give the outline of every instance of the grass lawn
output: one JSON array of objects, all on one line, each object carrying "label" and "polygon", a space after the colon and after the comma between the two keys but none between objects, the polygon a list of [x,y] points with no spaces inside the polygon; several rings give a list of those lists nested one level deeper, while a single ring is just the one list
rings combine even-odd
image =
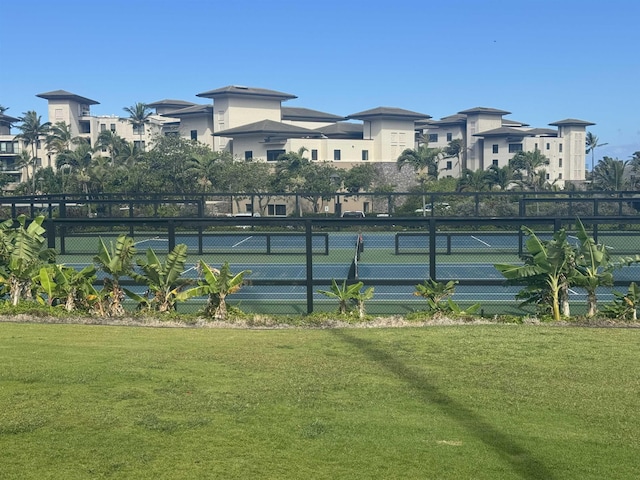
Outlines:
[{"label": "grass lawn", "polygon": [[301,479],[640,479],[640,329],[595,329],[505,325],[380,329],[288,330],[174,329],[65,325],[7,324],[0,324],[0,477],[4,479],[86,479],[90,478],[155,479]]}]

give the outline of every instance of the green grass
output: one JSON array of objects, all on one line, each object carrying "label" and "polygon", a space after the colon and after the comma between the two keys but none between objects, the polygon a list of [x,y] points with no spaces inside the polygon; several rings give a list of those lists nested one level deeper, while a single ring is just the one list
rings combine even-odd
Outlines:
[{"label": "green grass", "polygon": [[169,329],[65,325],[0,324],[0,462],[3,479],[178,478],[367,479],[371,478],[498,479],[634,479],[639,477],[640,419],[637,394],[640,389],[640,330],[509,326],[471,326],[389,329],[295,330]]}]

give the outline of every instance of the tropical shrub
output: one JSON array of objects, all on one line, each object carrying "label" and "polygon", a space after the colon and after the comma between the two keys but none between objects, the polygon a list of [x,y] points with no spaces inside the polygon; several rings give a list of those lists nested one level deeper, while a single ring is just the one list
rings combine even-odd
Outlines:
[{"label": "tropical shrub", "polygon": [[424,297],[426,299],[429,311],[433,313],[441,313],[457,315],[472,314],[476,312],[480,309],[480,304],[475,304],[464,310],[455,302],[451,298],[455,292],[455,286],[458,282],[453,280],[446,282],[438,282],[428,278],[423,284],[419,284],[415,286],[416,290],[413,295]]},{"label": "tropical shrub", "polygon": [[374,292],[374,288],[370,287],[362,292],[364,284],[360,281],[354,284],[347,285],[347,280],[343,281],[342,285],[339,287],[334,278],[333,280],[329,291],[320,290],[317,292],[331,298],[338,298],[338,313],[342,315],[348,314],[351,310],[350,306],[355,305],[359,318],[362,319],[365,317],[365,301],[373,298]]},{"label": "tropical shrub", "polygon": [[15,222],[11,219],[0,223],[0,293],[9,294],[11,303],[14,307],[23,299],[29,300],[34,298],[34,284],[32,280],[39,272],[42,265],[55,261],[55,251],[45,247],[45,230],[42,226],[44,216],[35,217],[28,225],[26,215],[19,215]]},{"label": "tropical shrub", "polygon": [[99,239],[99,251],[93,260],[98,265],[98,269],[104,272],[107,276],[104,280],[104,284],[103,288],[99,293],[99,304],[95,306],[99,314],[109,316],[120,316],[124,314],[124,309],[122,303],[125,297],[125,293],[120,284],[120,277],[127,276],[133,271],[133,259],[136,252],[134,241],[131,237],[123,234],[118,236],[115,243],[111,241],[108,248],[101,237]]},{"label": "tropical shrub", "polygon": [[610,304],[606,305],[603,310],[603,313],[606,317],[629,321],[637,321],[637,312],[640,307],[640,288],[634,281],[630,285],[626,294],[615,291],[613,293],[615,297],[614,301]]},{"label": "tropical shrub", "polygon": [[227,310],[226,297],[240,290],[244,282],[244,275],[252,273],[246,270],[236,274],[231,273],[229,264],[226,261],[219,270],[209,267],[202,259],[199,263],[199,269],[204,276],[198,282],[198,286],[189,289],[182,292],[177,293],[176,300],[183,301],[193,297],[207,296],[208,300],[205,309],[205,315],[215,319],[223,320],[227,320]]},{"label": "tropical shrub", "polygon": [[175,309],[178,293],[193,281],[184,278],[180,278],[185,269],[185,265],[187,257],[187,245],[179,244],[167,255],[166,262],[162,263],[152,248],[146,250],[146,261],[138,260],[137,264],[143,272],[142,274],[132,270],[129,275],[138,283],[146,285],[148,289],[142,297],[126,289],[123,289],[127,295],[137,301],[141,307],[160,312],[167,312]]}]

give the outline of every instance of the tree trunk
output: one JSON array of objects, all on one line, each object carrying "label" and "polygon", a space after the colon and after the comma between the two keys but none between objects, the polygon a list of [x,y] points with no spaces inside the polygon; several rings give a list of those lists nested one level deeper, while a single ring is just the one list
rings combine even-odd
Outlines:
[{"label": "tree trunk", "polygon": [[587,293],[587,301],[588,309],[587,316],[589,317],[593,317],[597,312],[597,299],[595,291],[589,290]]}]

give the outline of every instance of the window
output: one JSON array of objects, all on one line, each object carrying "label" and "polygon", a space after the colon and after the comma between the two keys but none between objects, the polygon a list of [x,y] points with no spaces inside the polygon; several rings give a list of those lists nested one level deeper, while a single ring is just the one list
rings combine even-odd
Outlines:
[{"label": "window", "polygon": [[14,142],[0,142],[0,153],[17,153],[17,148],[14,147]]},{"label": "window", "polygon": [[311,160],[313,161],[317,161],[318,159],[318,150],[316,149],[312,149],[311,152]]},{"label": "window", "polygon": [[362,161],[368,161],[369,159],[368,150],[362,150],[362,158],[361,156]]},{"label": "window", "polygon": [[535,143],[534,146],[534,150],[536,150],[537,152],[538,148],[538,143]]},{"label": "window", "polygon": [[284,154],[286,153],[284,149],[279,149],[275,150],[267,150],[267,161],[277,161],[279,156]]},{"label": "window", "polygon": [[198,137],[198,133],[197,130],[191,130],[190,133],[191,140],[193,140],[197,141]]},{"label": "window", "polygon": [[63,113],[62,109],[55,108],[55,119],[58,121],[62,121],[63,119]]},{"label": "window", "polygon": [[106,131],[106,124],[100,124],[100,132]]},{"label": "window", "polygon": [[546,175],[546,179],[549,180],[550,179],[550,175],[548,172]]},{"label": "window", "polygon": [[110,123],[110,128],[111,132],[116,132],[116,125],[117,124],[113,123],[111,125]]},{"label": "window", "polygon": [[253,152],[251,151],[246,151],[245,150],[244,155],[245,160],[252,160],[253,158]]},{"label": "window", "polygon": [[446,170],[452,170],[452,161],[447,161],[446,164]]},{"label": "window", "polygon": [[133,125],[133,134],[136,135],[144,135],[145,131],[145,128],[144,124],[140,124],[142,125]]},{"label": "window", "polygon": [[270,204],[268,205],[267,206],[267,214],[270,216],[285,216],[287,215],[286,210],[286,205],[284,204]]},{"label": "window", "polygon": [[550,150],[550,143],[546,143],[546,150]]},{"label": "window", "polygon": [[365,214],[370,212],[370,202],[363,202],[363,211]]},{"label": "window", "polygon": [[429,134],[428,137],[428,142],[432,143],[437,142],[438,142],[438,134]]},{"label": "window", "polygon": [[253,213],[253,205],[251,203],[247,203],[246,205],[245,203],[245,212],[249,213]]},{"label": "window", "polygon": [[452,133],[447,133],[446,136],[447,142],[451,142],[453,138],[452,137]]},{"label": "window", "polygon": [[523,150],[523,145],[520,143],[514,144],[516,143],[512,144],[509,144],[509,145],[508,149],[509,153],[515,153]]},{"label": "window", "polygon": [[493,159],[492,162],[492,166],[498,166],[499,162],[498,163],[498,159]]},{"label": "window", "polygon": [[337,149],[335,151],[334,149],[333,159],[337,161],[341,160],[341,150]]},{"label": "window", "polygon": [[497,144],[493,144],[492,147],[492,153],[494,154],[498,154],[499,152],[499,145]]},{"label": "window", "polygon": [[559,173],[558,178],[558,179],[562,179],[563,178],[563,174],[561,173]]},{"label": "window", "polygon": [[145,141],[136,141],[138,140],[134,141],[134,148],[136,148],[142,151],[145,151]]},{"label": "window", "polygon": [[558,146],[560,154],[561,153],[563,152],[563,145],[561,142]]},{"label": "window", "polygon": [[563,160],[561,157],[558,162],[559,169],[560,168],[564,167],[563,166]]}]

